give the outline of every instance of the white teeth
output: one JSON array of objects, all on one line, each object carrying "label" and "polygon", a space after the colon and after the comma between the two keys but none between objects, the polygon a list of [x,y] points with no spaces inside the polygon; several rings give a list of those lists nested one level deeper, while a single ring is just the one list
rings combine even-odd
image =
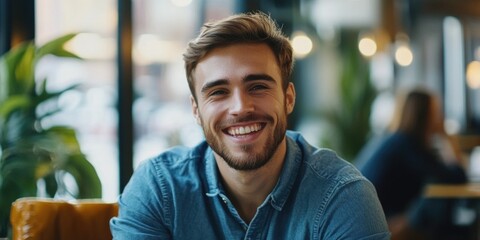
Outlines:
[{"label": "white teeth", "polygon": [[235,136],[239,135],[250,134],[248,133],[259,131],[261,127],[260,126],[259,124],[254,124],[254,125],[235,128],[232,128],[228,129],[228,133],[231,135]]}]

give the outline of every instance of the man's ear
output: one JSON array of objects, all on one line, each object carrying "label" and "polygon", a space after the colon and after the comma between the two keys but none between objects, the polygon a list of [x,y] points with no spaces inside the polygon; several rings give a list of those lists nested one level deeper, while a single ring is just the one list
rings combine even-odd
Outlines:
[{"label": "man's ear", "polygon": [[198,107],[197,103],[194,97],[192,96],[194,95],[190,95],[190,99],[192,108],[192,112],[195,118],[198,125],[201,125],[200,116],[199,117]]},{"label": "man's ear", "polygon": [[287,114],[289,114],[293,112],[295,104],[296,94],[294,84],[291,82],[290,82],[286,90],[286,96],[285,101]]}]

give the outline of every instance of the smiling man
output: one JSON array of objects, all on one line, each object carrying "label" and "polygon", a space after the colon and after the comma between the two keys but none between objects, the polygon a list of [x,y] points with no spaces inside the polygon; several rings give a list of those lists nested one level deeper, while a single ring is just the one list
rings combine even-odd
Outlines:
[{"label": "smiling man", "polygon": [[390,239],[384,215],[373,186],[350,164],[338,157],[334,152],[309,145],[299,133],[287,131],[287,116],[293,111],[295,103],[295,88],[290,79],[293,67],[292,49],[287,38],[283,35],[271,18],[263,13],[235,15],[222,20],[205,24],[199,36],[190,42],[184,56],[187,77],[190,89],[193,114],[204,132],[206,141],[193,148],[176,147],[141,165],[135,172],[119,200],[119,216],[110,222],[114,239],[340,239]]}]

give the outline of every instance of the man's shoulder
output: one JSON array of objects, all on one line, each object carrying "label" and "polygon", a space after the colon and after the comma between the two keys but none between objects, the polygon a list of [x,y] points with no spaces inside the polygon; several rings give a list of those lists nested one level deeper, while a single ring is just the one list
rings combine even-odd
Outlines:
[{"label": "man's shoulder", "polygon": [[363,178],[359,171],[349,162],[340,157],[334,150],[326,148],[321,148],[310,145],[299,133],[289,131],[286,135],[294,141],[301,153],[302,161],[305,165],[307,173],[311,173],[323,181],[341,182],[364,179]]},{"label": "man's shoulder", "polygon": [[339,156],[335,151],[325,148],[321,148],[311,154],[305,161],[308,168],[316,175],[324,180],[329,180],[335,183],[344,183],[357,180],[363,180],[364,178],[361,174],[356,167]]}]

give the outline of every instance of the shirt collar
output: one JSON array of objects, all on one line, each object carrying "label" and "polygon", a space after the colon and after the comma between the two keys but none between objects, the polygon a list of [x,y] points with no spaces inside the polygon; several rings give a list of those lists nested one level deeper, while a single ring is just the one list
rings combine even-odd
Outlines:
[{"label": "shirt collar", "polygon": [[300,149],[295,141],[287,135],[287,149],[286,156],[280,177],[275,187],[270,195],[271,199],[272,199],[271,203],[274,208],[280,211],[283,207],[287,200],[296,181],[295,181],[298,175],[299,169],[301,165],[302,155]]},{"label": "shirt collar", "polygon": [[206,176],[208,188],[208,193],[207,191],[206,195],[212,197],[217,195],[221,192],[220,189],[221,184],[220,183],[218,175],[219,174],[213,151],[210,147],[208,147],[205,153],[204,157]]}]

